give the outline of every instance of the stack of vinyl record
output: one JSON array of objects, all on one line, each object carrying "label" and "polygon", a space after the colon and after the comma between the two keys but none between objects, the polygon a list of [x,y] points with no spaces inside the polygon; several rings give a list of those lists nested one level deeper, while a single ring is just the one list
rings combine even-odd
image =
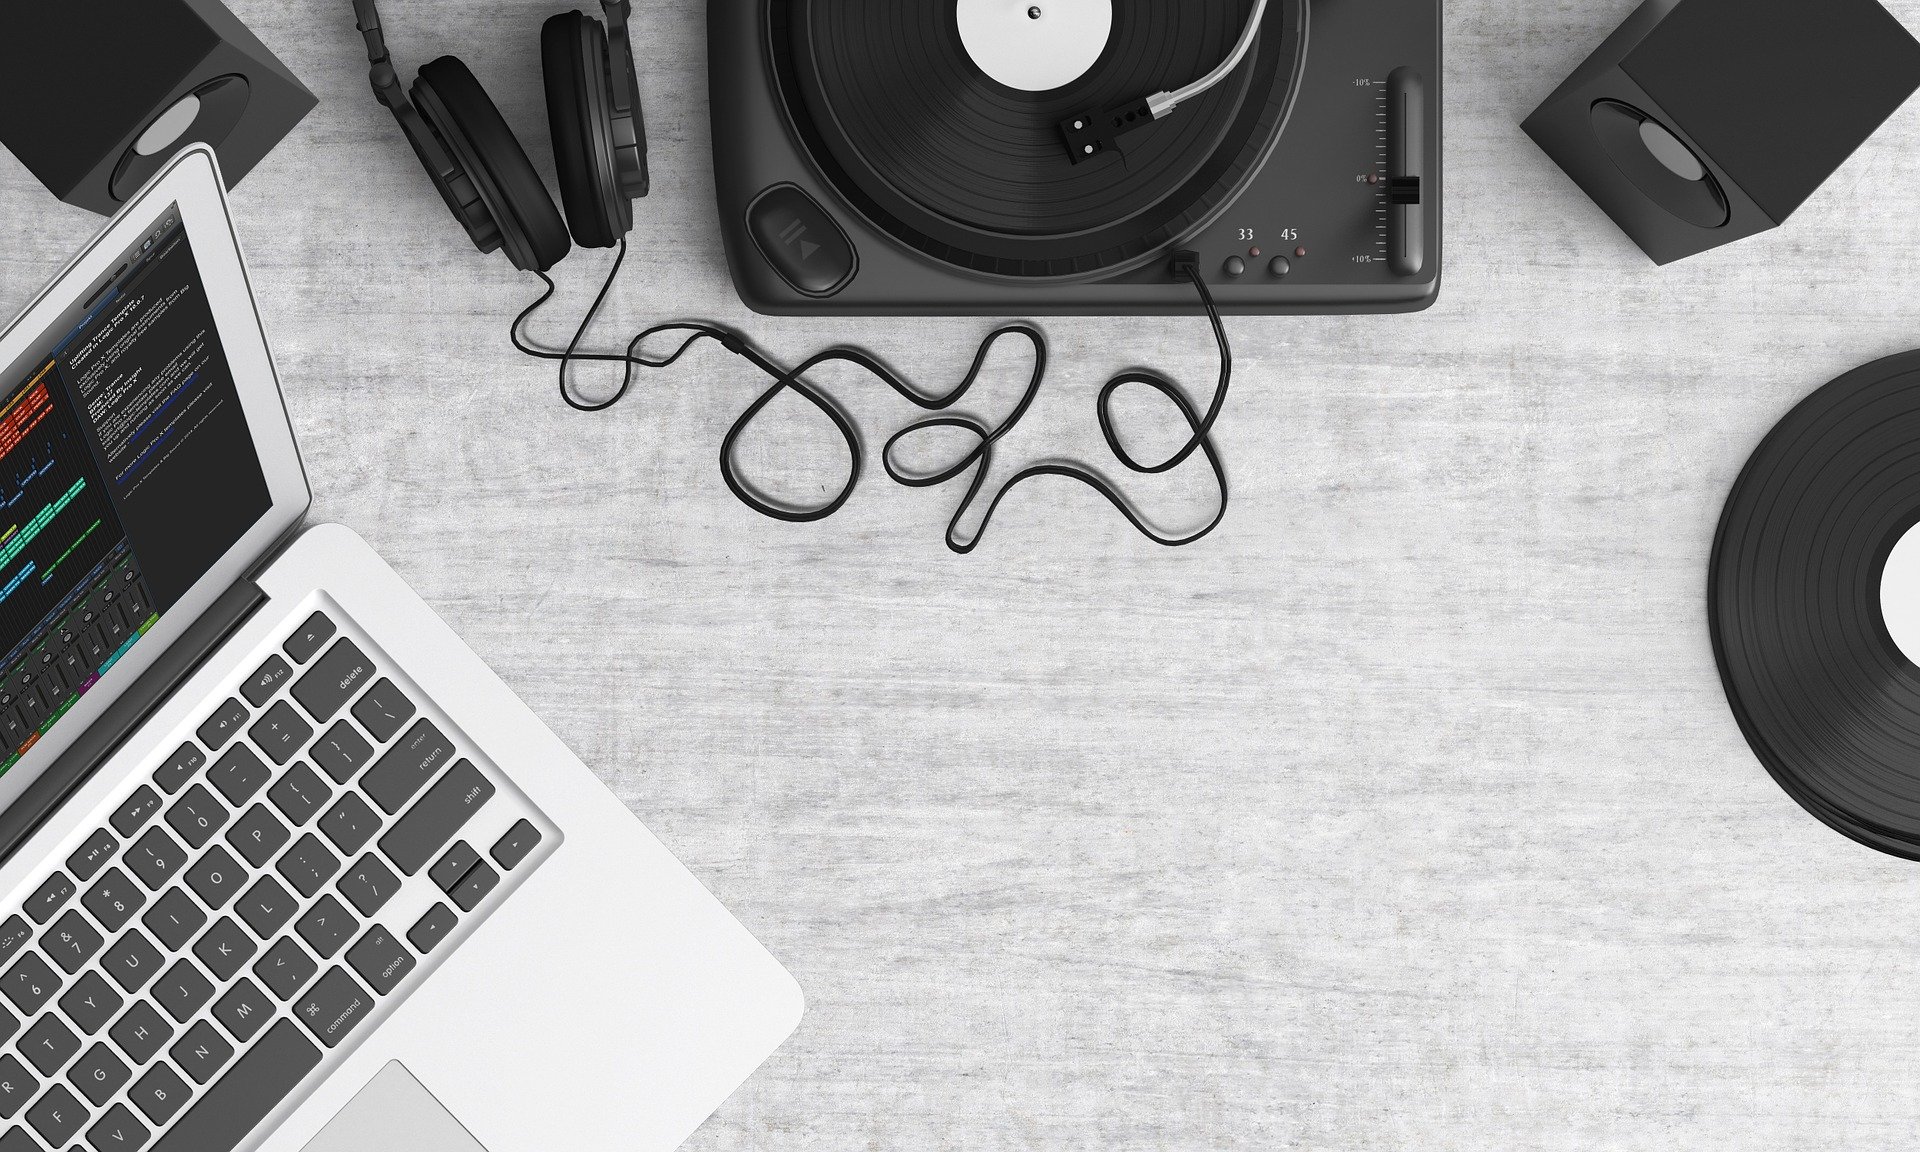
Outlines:
[{"label": "stack of vinyl record", "polygon": [[[1754,752],[1784,789],[1818,818],[1861,843],[1903,857],[1920,859],[1920,669],[1890,634],[1882,608],[1882,579],[1895,546],[1920,520],[1920,351],[1872,363],[1831,382],[1800,403],[1763,441],[1736,483],[1724,510],[1711,561],[1709,613],[1715,653],[1729,701]],[[1920,597],[1917,587],[1887,589],[1887,595]]]}]

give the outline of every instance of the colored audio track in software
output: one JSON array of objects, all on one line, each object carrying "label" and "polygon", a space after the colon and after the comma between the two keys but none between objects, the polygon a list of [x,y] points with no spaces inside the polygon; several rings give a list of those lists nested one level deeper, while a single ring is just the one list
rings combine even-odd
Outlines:
[{"label": "colored audio track in software", "polygon": [[56,367],[51,360],[0,406],[0,635],[24,637],[0,664],[0,772],[11,766],[156,620],[108,495],[98,479],[76,415],[51,391]]}]

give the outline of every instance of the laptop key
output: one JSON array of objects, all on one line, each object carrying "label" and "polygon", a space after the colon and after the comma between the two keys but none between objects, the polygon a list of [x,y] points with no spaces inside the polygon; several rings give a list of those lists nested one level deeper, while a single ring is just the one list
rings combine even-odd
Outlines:
[{"label": "laptop key", "polygon": [[154,984],[151,995],[175,1021],[183,1023],[190,1019],[212,995],[213,986],[191,961],[183,957],[175,962]]},{"label": "laptop key", "polygon": [[67,1073],[67,1080],[96,1107],[105,1104],[131,1076],[128,1067],[105,1043],[96,1043],[74,1063]]},{"label": "laptop key", "polygon": [[124,998],[97,972],[89,971],[59,1000],[60,1007],[67,1017],[83,1034],[93,1035],[108,1024],[124,1004]]},{"label": "laptop key", "polygon": [[25,912],[38,924],[45,924],[71,897],[76,890],[74,882],[63,872],[56,871],[25,901]]},{"label": "laptop key", "polygon": [[483,860],[476,864],[448,894],[462,911],[471,911],[498,885],[499,873]]},{"label": "laptop key", "polygon": [[235,1039],[241,1043],[247,1042],[273,1017],[275,1008],[272,1002],[253,980],[243,977],[214,1005],[213,1014]]},{"label": "laptop key", "polygon": [[232,806],[239,807],[246,803],[272,776],[272,771],[246,744],[236,744],[208,771],[208,778]]},{"label": "laptop key", "polygon": [[254,804],[227,833],[226,840],[255,868],[263,867],[291,838],[291,834],[284,824],[263,804]]},{"label": "laptop key", "polygon": [[379,828],[380,818],[357,792],[347,791],[320,820],[319,828],[342,854],[355,853],[367,843]]},{"label": "laptop key", "polygon": [[303,762],[296,764],[284,774],[268,793],[269,799],[289,823],[297,827],[303,825],[314,816],[331,797],[331,791],[312,768]]},{"label": "laptop key", "polygon": [[526,858],[541,840],[541,833],[529,820],[521,819],[493,845],[490,854],[497,864],[504,870],[510,871]]},{"label": "laptop key", "polygon": [[346,953],[347,962],[376,994],[389,995],[416,965],[414,958],[383,926],[375,924]]},{"label": "laptop key", "polygon": [[398,811],[448,763],[454,753],[453,744],[428,720],[422,719],[367,771],[360,784],[385,813],[392,814]]},{"label": "laptop key", "polygon": [[457,915],[444,903],[438,903],[420,918],[407,933],[408,941],[416,951],[424,955],[430,952],[457,925]]},{"label": "laptop key", "polygon": [[442,892],[450,892],[480,858],[478,854],[465,840],[455,843],[429,870],[429,877]]},{"label": "laptop key", "polygon": [[207,748],[217,752],[239,732],[249,717],[249,710],[237,699],[229,698],[220,705],[208,719],[201,724],[197,730],[198,738]]},{"label": "laptop key", "polygon": [[232,978],[254,954],[257,948],[252,937],[231,917],[222,917],[194,944],[193,951],[216,980],[223,983]]},{"label": "laptop key", "polygon": [[115,867],[108,870],[82,899],[83,904],[109,933],[118,932],[126,923],[146,902],[146,895],[122,869]]},{"label": "laptop key", "polygon": [[195,784],[179,797],[166,812],[166,821],[189,847],[196,849],[204,846],[228,821],[230,813],[203,784]]},{"label": "laptop key", "polygon": [[21,916],[15,915],[8,918],[4,923],[0,923],[0,963],[6,962],[23,946],[31,939],[33,930]]},{"label": "laptop key", "polygon": [[160,795],[148,786],[142,784],[110,818],[110,822],[122,837],[128,837],[145,825],[160,809],[162,801]]},{"label": "laptop key", "polygon": [[291,937],[282,937],[253,967],[253,971],[275,996],[284,1001],[292,998],[318,972],[318,965]]},{"label": "laptop key", "polygon": [[405,876],[412,876],[467,824],[468,818],[493,798],[493,783],[467,760],[461,760],[434,784],[380,840],[380,848]]},{"label": "laptop key", "polygon": [[222,846],[214,845],[185,874],[186,883],[210,910],[218,911],[236,894],[247,875],[238,862]]},{"label": "laptop key", "polygon": [[206,753],[192,741],[187,741],[180,746],[154,774],[154,782],[165,792],[170,795],[178,792],[206,763]]},{"label": "laptop key", "polygon": [[43,1075],[51,1075],[64,1065],[80,1048],[82,1041],[56,1016],[48,1013],[22,1036],[18,1044],[21,1054]]},{"label": "laptop key", "polygon": [[[129,1095],[135,1105],[156,1125],[164,1124],[175,1115],[191,1096],[191,1090],[183,1079],[165,1061],[156,1063],[134,1086]],[[174,1146],[183,1149],[193,1147],[185,1144]]]},{"label": "laptop key", "polygon": [[180,888],[176,887],[169,890],[143,918],[143,923],[169,951],[179,951],[207,921],[207,913]]},{"label": "laptop key", "polygon": [[309,757],[337,783],[346,783],[372,758],[374,748],[350,721],[343,719],[327,730],[309,749]]},{"label": "laptop key", "polygon": [[151,891],[156,891],[170,881],[175,873],[186,863],[187,853],[162,828],[154,827],[128,850],[124,858],[126,863],[138,879]]},{"label": "laptop key", "polygon": [[239,900],[234,911],[260,939],[267,940],[283,927],[297,909],[298,900],[271,876],[261,876]]},{"label": "laptop key", "polygon": [[344,638],[334,643],[294,685],[290,692],[316,723],[326,723],[363,689],[373,676],[374,666],[352,641]]},{"label": "laptop key", "polygon": [[0,1005],[0,1043],[4,1043],[6,1039],[10,1038],[18,1031],[21,1022],[19,1017],[3,1005]]},{"label": "laptop key", "polygon": [[280,874],[304,897],[312,897],[340,868],[339,858],[311,832],[295,842],[275,865]]},{"label": "laptop key", "polygon": [[31,1016],[38,1012],[58,990],[61,981],[51,967],[36,952],[27,952],[0,979],[0,991],[23,1016]]},{"label": "laptop key", "polygon": [[376,854],[369,852],[358,859],[335,886],[363,916],[372,916],[399,890],[400,881]]},{"label": "laptop key", "polygon": [[288,639],[282,649],[296,664],[304,664],[311,660],[325,642],[332,637],[336,630],[334,623],[323,612],[315,611]]},{"label": "laptop key", "polygon": [[300,717],[289,703],[281,701],[272,706],[248,731],[254,742],[276,765],[284,765],[303,747],[314,731],[313,727]]},{"label": "laptop key", "polygon": [[111,859],[119,844],[115,836],[107,828],[99,828],[67,859],[68,869],[82,882],[89,880]]},{"label": "laptop key", "polygon": [[75,974],[104,942],[103,937],[78,910],[69,910],[41,936],[41,947],[69,974]]},{"label": "laptop key", "polygon": [[88,1117],[87,1109],[64,1085],[54,1084],[27,1112],[27,1121],[52,1148],[62,1148],[77,1135]]},{"label": "laptop key", "polygon": [[474,813],[494,795],[495,787],[468,760],[460,760],[379,840],[381,849],[405,875],[414,875],[455,836]]},{"label": "laptop key", "polygon": [[0,1118],[11,1119],[37,1094],[40,1085],[37,1079],[15,1055],[0,1056]]},{"label": "laptop key", "polygon": [[382,678],[374,684],[352,708],[352,714],[378,743],[387,743],[415,713],[417,709],[410,699],[388,679]]},{"label": "laptop key", "polygon": [[110,1039],[137,1065],[144,1064],[157,1054],[173,1033],[173,1026],[147,1000],[139,1000],[109,1030]]},{"label": "laptop key", "polygon": [[296,928],[303,940],[322,958],[331,958],[359,928],[358,922],[336,898],[329,894],[316,903],[297,923]]},{"label": "laptop key", "polygon": [[87,1142],[95,1152],[133,1152],[145,1145],[151,1133],[125,1104],[114,1104],[87,1133]]},{"label": "laptop key", "polygon": [[327,971],[294,1005],[293,1014],[321,1043],[330,1048],[335,1047],[370,1013],[374,1003],[372,998],[342,967],[336,966]]},{"label": "laptop key", "polygon": [[291,1021],[279,1021],[216,1082],[153,1147],[151,1152],[228,1152],[284,1100],[321,1061],[322,1053]]},{"label": "laptop key", "polygon": [[253,707],[258,708],[265,704],[291,675],[291,666],[281,657],[273,654],[248,679],[241,687],[242,694]]},{"label": "laptop key", "polygon": [[169,1054],[177,1066],[198,1084],[205,1084],[232,1056],[234,1049],[210,1022],[200,1021],[169,1049]]},{"label": "laptop key", "polygon": [[163,956],[140,930],[132,929],[102,955],[101,966],[128,995],[138,992],[161,970]]}]

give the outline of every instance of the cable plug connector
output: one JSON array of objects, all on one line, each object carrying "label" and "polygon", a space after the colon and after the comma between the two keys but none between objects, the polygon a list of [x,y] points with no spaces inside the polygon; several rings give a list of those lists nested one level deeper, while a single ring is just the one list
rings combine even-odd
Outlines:
[{"label": "cable plug connector", "polygon": [[1190,250],[1175,251],[1171,259],[1171,271],[1175,277],[1188,279],[1197,283],[1201,280],[1200,257],[1196,251]]}]

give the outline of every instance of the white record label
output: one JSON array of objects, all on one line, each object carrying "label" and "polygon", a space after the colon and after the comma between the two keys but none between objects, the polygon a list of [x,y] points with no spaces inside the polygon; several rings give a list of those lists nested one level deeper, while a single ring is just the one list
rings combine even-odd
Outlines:
[{"label": "white record label", "polygon": [[964,48],[975,64],[991,78],[1011,88],[1033,92],[1049,91],[1071,83],[1083,76],[1102,55],[1112,33],[1112,0],[957,0],[958,28]]},{"label": "white record label", "polygon": [[1910,662],[1920,665],[1920,525],[1907,530],[1891,551],[1884,568],[1879,592],[1882,614],[1891,639]]}]

